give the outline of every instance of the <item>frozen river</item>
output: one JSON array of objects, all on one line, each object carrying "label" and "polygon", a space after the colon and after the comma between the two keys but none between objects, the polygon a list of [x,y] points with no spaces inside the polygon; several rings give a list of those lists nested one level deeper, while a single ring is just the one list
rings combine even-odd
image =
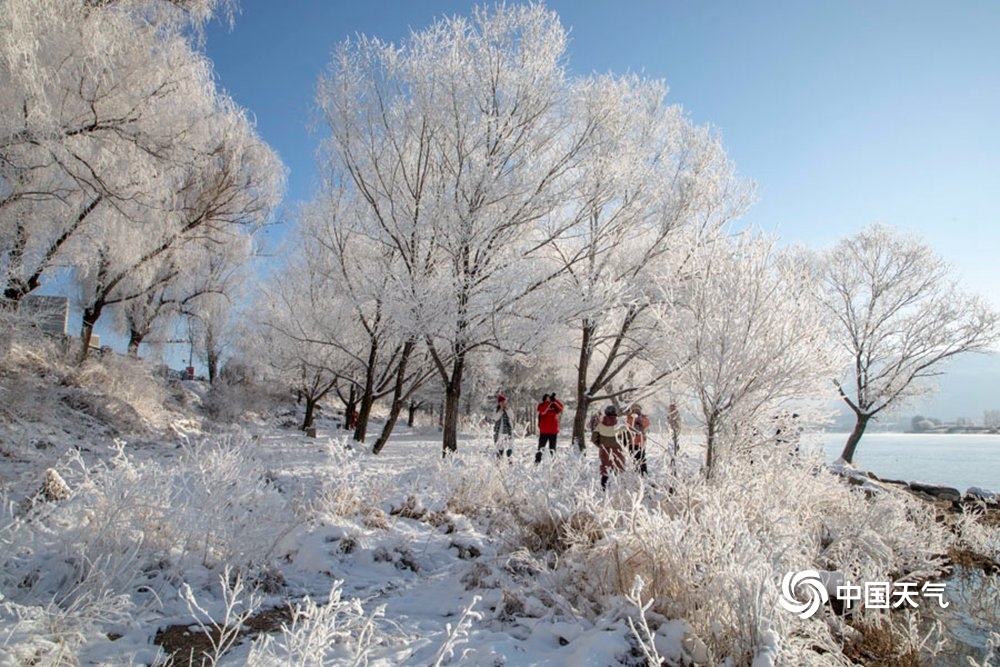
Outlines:
[{"label": "frozen river", "polygon": [[[884,478],[952,486],[963,492],[970,487],[978,487],[1000,493],[1000,434],[923,434],[901,433],[866,433],[859,444],[854,459],[855,466]],[[815,436],[830,460],[838,457],[847,438],[847,433],[824,433]]]}]

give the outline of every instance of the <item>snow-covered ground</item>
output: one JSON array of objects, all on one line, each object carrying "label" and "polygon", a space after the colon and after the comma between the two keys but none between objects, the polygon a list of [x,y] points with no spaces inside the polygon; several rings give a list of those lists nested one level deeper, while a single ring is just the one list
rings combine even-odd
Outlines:
[{"label": "snow-covered ground", "polygon": [[[914,498],[886,493],[871,498],[809,462],[759,461],[707,483],[695,472],[700,451],[691,443],[673,477],[663,438],[653,433],[648,479],[627,471],[601,492],[594,449],[581,456],[561,441],[556,455],[535,466],[533,441],[518,441],[512,462],[495,460],[489,433],[472,428],[460,438],[458,454],[443,460],[437,431],[400,428],[378,457],[336,430],[334,419],[320,419],[316,439],[298,432],[290,406],[225,427],[205,420],[199,409],[205,386],[162,381],[118,361],[80,373],[51,367],[40,359],[14,356],[0,382],[0,490],[6,509],[0,528],[0,665],[90,665],[165,664],[170,650],[175,664],[259,665],[539,665],[842,664],[872,615],[860,614],[849,622],[826,608],[807,620],[778,606],[781,576],[789,570],[826,569],[876,581],[902,569],[916,577],[929,576],[954,540]],[[67,499],[29,501],[49,469],[56,471],[72,492]],[[996,544],[996,532],[968,524],[963,539],[980,550]],[[901,638],[900,647],[919,643],[920,637]]]},{"label": "snow-covered ground", "polygon": [[[43,508],[44,520],[60,524],[61,533],[83,544],[45,544],[56,553],[21,552],[15,566],[31,573],[43,568],[61,580],[30,596],[68,594],[79,608],[65,618],[51,606],[22,605],[9,595],[0,604],[0,654],[16,662],[65,646],[65,655],[78,654],[80,664],[152,663],[163,656],[152,642],[157,629],[225,618],[233,574],[222,584],[223,562],[199,552],[202,533],[221,532],[219,549],[235,554],[259,579],[273,578],[272,590],[250,603],[251,580],[231,612],[255,614],[265,610],[341,600],[341,618],[323,620],[329,627],[275,633],[271,639],[243,637],[219,664],[266,664],[266,646],[288,645],[298,664],[350,664],[364,655],[367,664],[618,665],[633,651],[625,613],[589,620],[575,612],[544,575],[548,565],[504,540],[505,507],[479,509],[485,524],[449,509],[439,478],[464,476],[468,468],[495,467],[498,480],[530,475],[540,480],[569,473],[585,494],[594,495],[597,478],[596,456],[583,461],[563,445],[555,458],[534,466],[532,443],[520,442],[513,463],[496,464],[489,438],[462,438],[458,458],[443,464],[439,434],[420,435],[402,427],[378,458],[349,441],[331,422],[320,421],[318,438],[307,438],[294,429],[263,425],[243,426],[236,433],[214,436],[176,426],[178,441],[89,444],[81,455],[64,455],[56,467],[77,496],[64,507]],[[64,563],[75,577],[81,568],[101,567],[100,556],[134,559],[139,554],[93,554],[92,547],[111,539],[122,549],[145,550],[151,537],[123,544],[121,536],[96,536],[89,502],[122,504],[100,520],[134,523],[144,504],[160,505],[168,497],[179,512],[195,514],[172,528],[178,541],[156,549],[177,559],[148,578],[149,588],[133,581],[133,599],[94,599],[110,591],[79,593],[66,588],[67,571],[53,572],[51,561],[72,558],[75,549],[88,564]],[[4,470],[21,470],[7,485],[8,502],[26,496],[39,484],[38,466],[14,464]],[[660,634],[661,649],[680,656],[683,627],[669,624]],[[230,508],[229,492],[244,486],[247,474],[264,476],[267,482],[234,494],[258,507]],[[14,544],[29,527],[9,524],[4,531]],[[215,469],[199,470],[207,479],[193,478],[196,459]],[[369,622],[377,628],[366,647],[362,629]],[[259,573],[257,557],[276,560]],[[216,520],[234,522],[229,528],[210,528]],[[473,474],[465,493],[476,495]],[[188,584],[196,604],[184,599]],[[85,433],[67,437],[89,443]],[[319,638],[337,639],[323,649]],[[95,530],[118,531],[105,523]],[[274,656],[290,653],[271,647]],[[111,490],[125,497],[107,498]],[[108,562],[112,569],[128,565]]]}]

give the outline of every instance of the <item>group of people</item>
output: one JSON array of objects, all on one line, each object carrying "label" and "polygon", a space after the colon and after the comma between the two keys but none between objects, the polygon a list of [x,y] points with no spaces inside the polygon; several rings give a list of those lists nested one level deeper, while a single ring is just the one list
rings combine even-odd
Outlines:
[{"label": "group of people", "polygon": [[[602,417],[598,412],[591,416],[590,425],[592,442],[598,447],[600,460],[600,479],[602,488],[607,488],[610,473],[624,470],[628,458],[632,459],[637,470],[644,476],[647,472],[646,452],[647,434],[650,422],[639,403],[633,403],[620,422],[616,405],[606,406]],[[559,429],[559,418],[565,407],[554,393],[544,395],[537,406],[539,439],[535,459],[536,464],[541,462],[545,448],[554,455]],[[512,422],[505,395],[497,394],[496,416],[494,423],[494,442],[497,449],[496,455],[499,459],[512,457]]]},{"label": "group of people", "polygon": [[643,475],[647,474],[646,450],[647,432],[650,424],[649,419],[643,412],[640,404],[634,402],[628,409],[623,422],[619,422],[617,408],[612,404],[605,408],[603,417],[598,414],[591,415],[592,442],[599,447],[600,465],[600,480],[602,488],[606,488],[610,472],[624,470],[627,454],[631,455],[639,472]]}]

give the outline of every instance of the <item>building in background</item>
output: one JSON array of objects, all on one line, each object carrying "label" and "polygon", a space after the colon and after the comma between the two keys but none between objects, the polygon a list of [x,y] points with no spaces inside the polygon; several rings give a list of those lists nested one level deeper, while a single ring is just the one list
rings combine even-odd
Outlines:
[{"label": "building in background", "polygon": [[19,315],[32,322],[45,333],[52,335],[67,335],[69,312],[69,298],[64,296],[50,296],[28,295],[21,300],[18,310]]}]

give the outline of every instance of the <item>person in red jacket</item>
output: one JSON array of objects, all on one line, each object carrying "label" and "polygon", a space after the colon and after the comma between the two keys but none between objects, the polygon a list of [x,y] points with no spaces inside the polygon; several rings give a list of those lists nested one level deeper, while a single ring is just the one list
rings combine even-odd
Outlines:
[{"label": "person in red jacket", "polygon": [[537,405],[539,432],[539,441],[535,459],[536,464],[541,462],[545,446],[548,444],[550,452],[554,454],[556,447],[556,442],[559,431],[559,416],[564,408],[563,404],[557,399],[555,393],[543,395],[541,402]]}]

